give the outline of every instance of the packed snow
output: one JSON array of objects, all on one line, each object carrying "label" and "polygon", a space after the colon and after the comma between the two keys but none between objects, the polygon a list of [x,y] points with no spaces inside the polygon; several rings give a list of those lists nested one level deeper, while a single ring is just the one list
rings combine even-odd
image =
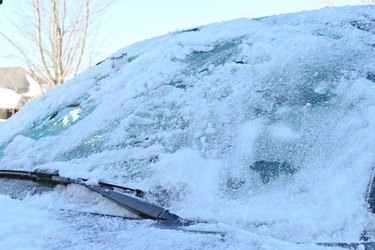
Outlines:
[{"label": "packed snow", "polygon": [[311,242],[359,242],[364,231],[374,228],[374,217],[366,200],[375,157],[375,6],[359,7],[327,8],[321,10],[254,19],[240,19],[167,34],[129,46],[116,52],[107,59],[38,99],[30,102],[18,113],[0,126],[0,166],[4,169],[33,170],[37,169],[58,170],[60,175],[73,178],[83,177],[93,182],[106,181],[147,191],[146,200],[166,207],[183,218],[213,222],[194,227],[226,232],[225,236],[218,234],[205,234],[153,228],[150,221],[126,221],[116,218],[90,216],[76,212],[93,212],[129,216],[128,212],[78,185],[58,186],[55,190],[13,199],[3,190],[0,194],[0,249],[277,249],[326,249]]}]

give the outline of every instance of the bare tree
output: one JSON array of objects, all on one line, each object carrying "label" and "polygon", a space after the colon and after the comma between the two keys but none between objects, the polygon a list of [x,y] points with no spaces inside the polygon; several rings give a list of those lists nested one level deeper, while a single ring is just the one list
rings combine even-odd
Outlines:
[{"label": "bare tree", "polygon": [[22,19],[27,21],[17,28],[24,37],[28,38],[28,43],[17,41],[6,34],[0,33],[6,39],[17,49],[23,61],[27,66],[30,73],[35,79],[51,88],[62,83],[68,78],[76,75],[82,67],[83,61],[89,61],[88,56],[90,57],[92,45],[88,46],[88,41],[93,28],[92,25],[95,18],[106,10],[113,1],[87,0],[25,0],[24,2],[29,7],[28,16],[24,15]]}]

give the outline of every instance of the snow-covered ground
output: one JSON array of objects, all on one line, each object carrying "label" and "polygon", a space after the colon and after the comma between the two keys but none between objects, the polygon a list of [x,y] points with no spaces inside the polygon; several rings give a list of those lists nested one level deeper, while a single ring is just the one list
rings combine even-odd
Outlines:
[{"label": "snow-covered ground", "polygon": [[366,197],[375,157],[375,7],[327,8],[322,10],[255,19],[241,19],[169,34],[132,45],[114,53],[108,59],[40,98],[31,102],[11,119],[0,125],[0,166],[4,169],[34,170],[39,169],[58,170],[62,176],[94,178],[148,191],[148,200],[166,207],[183,218],[218,222],[207,226],[212,230],[227,231],[227,235],[200,234],[154,228],[149,221],[125,221],[115,218],[99,217],[77,214],[68,211],[85,211],[125,215],[125,211],[82,188],[73,185],[19,200],[0,194],[0,249],[282,249],[316,249],[320,247],[310,244],[295,244],[291,242],[358,242],[363,231],[373,227],[373,215],[369,212]]}]

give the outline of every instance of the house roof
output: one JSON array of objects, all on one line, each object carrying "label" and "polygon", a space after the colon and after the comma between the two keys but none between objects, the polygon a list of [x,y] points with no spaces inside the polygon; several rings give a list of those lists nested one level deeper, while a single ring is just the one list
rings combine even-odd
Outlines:
[{"label": "house roof", "polygon": [[26,76],[27,74],[25,70],[19,67],[9,67],[5,68],[0,68],[0,88],[4,88],[12,90],[16,92],[17,93],[25,93],[29,91],[30,85],[29,81],[28,81]]},{"label": "house roof", "polygon": [[18,94],[12,90],[3,88],[0,88],[0,109],[19,109],[24,103],[22,97],[22,95]]}]

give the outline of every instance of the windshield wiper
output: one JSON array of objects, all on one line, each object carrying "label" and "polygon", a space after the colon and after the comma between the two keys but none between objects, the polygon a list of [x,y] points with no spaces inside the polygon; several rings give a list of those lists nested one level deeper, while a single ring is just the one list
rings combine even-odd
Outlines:
[{"label": "windshield wiper", "polygon": [[181,220],[181,218],[162,207],[129,195],[127,194],[133,194],[138,197],[143,197],[145,193],[141,190],[111,184],[103,182],[99,182],[96,185],[88,184],[86,179],[79,178],[75,179],[61,176],[57,172],[37,171],[0,170],[0,178],[22,179],[29,180],[49,186],[54,186],[60,184],[64,185],[73,184],[77,184],[85,187],[92,191],[100,194],[104,197],[124,208],[141,217],[141,218],[168,221],[174,221]]},{"label": "windshield wiper", "polygon": [[[0,179],[2,178],[28,180],[47,186],[77,184],[85,187],[92,191],[100,194],[111,201],[114,202],[144,219],[150,219],[157,220],[157,224],[151,225],[155,227],[178,230],[194,233],[214,234],[223,237],[228,233],[226,230],[201,230],[188,227],[199,223],[210,224],[214,222],[209,222],[194,220],[187,220],[183,219],[160,206],[139,199],[145,195],[145,194],[142,190],[101,182],[95,185],[88,184],[86,179],[79,178],[75,179],[64,177],[59,175],[58,172],[37,171],[0,170]],[[375,242],[370,242],[362,241],[364,242],[346,243],[301,242],[290,242],[298,245],[313,244],[317,246],[330,247],[337,247],[349,249],[364,247],[364,249],[375,249]],[[87,212],[81,212],[67,210],[67,211],[85,215],[110,217],[126,219],[139,220],[139,218],[135,218],[112,215]],[[132,194],[140,198],[129,196]]]}]

